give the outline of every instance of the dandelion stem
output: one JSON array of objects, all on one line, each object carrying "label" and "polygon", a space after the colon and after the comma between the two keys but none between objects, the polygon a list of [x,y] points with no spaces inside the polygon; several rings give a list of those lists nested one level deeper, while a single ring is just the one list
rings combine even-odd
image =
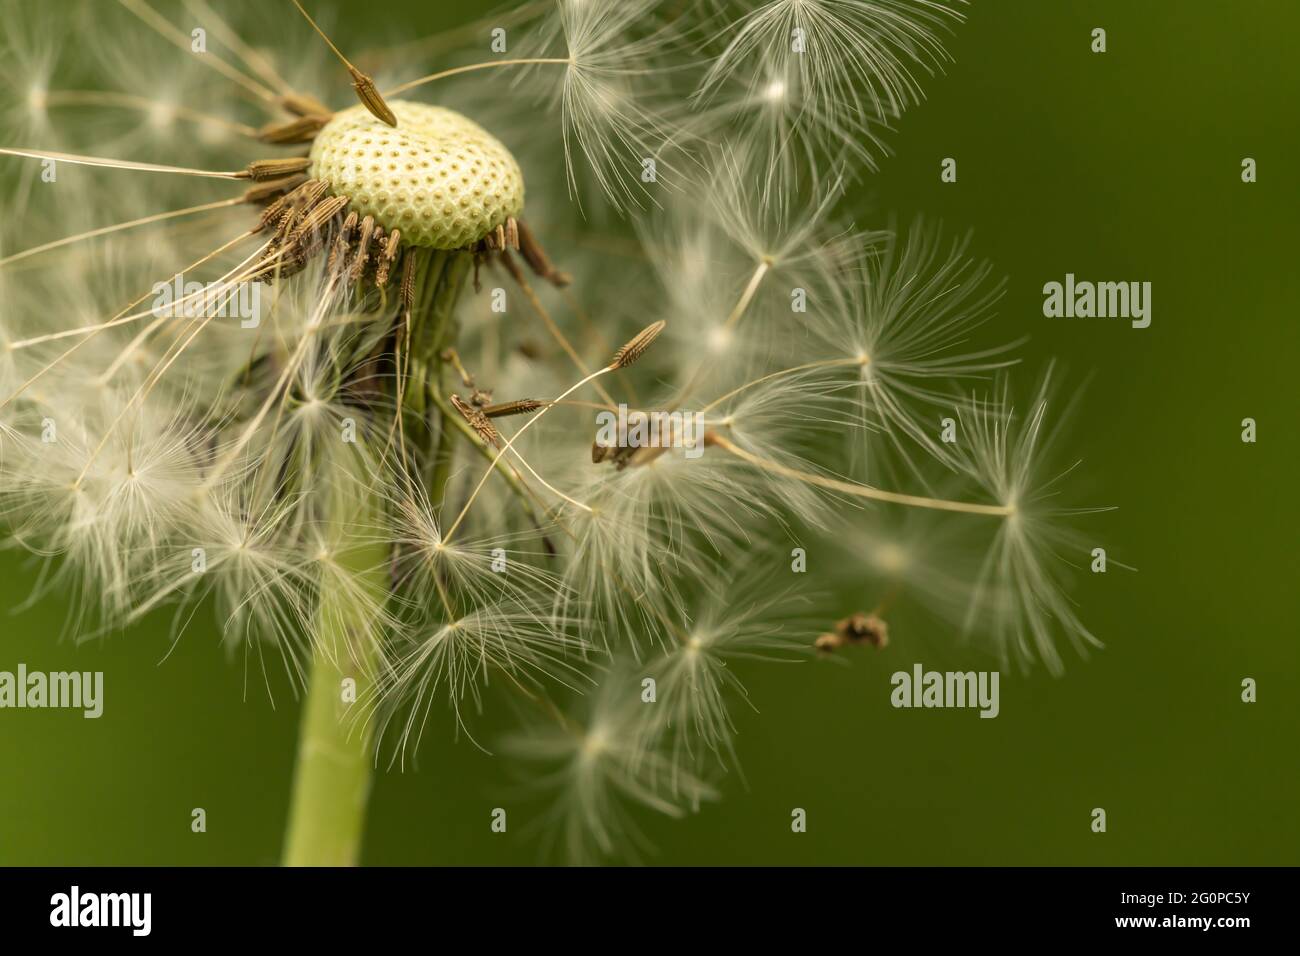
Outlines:
[{"label": "dandelion stem", "polygon": [[741,448],[724,436],[711,431],[706,437],[706,441],[755,466],[770,472],[842,493],[901,505],[983,515],[1005,517],[1014,513],[1014,508],[1008,506],[971,503],[924,497],[888,491],[795,469],[753,454]]},{"label": "dandelion stem", "polygon": [[[373,500],[362,478],[343,479],[332,498],[333,530],[338,547],[333,557],[337,571],[350,575],[353,587],[321,588],[308,691],[303,711],[296,767],[282,862],[287,866],[349,866],[358,863],[372,771],[368,713],[355,711],[372,706],[373,695],[368,692],[374,676],[374,648],[356,646],[351,635],[369,633],[375,606],[383,605],[388,592],[387,561],[388,543],[362,531],[374,514]],[[355,693],[344,693],[344,679],[355,680]]]},{"label": "dandelion stem", "polygon": [[[333,557],[337,565],[352,575],[356,588],[322,590],[308,699],[304,710],[297,769],[283,861],[286,865],[353,865],[358,859],[370,782],[370,710],[353,715],[352,708],[373,707],[374,693],[362,693],[361,681],[373,678],[373,663],[366,649],[350,646],[347,632],[365,633],[375,609],[387,600],[391,537],[364,531],[367,526],[381,525],[384,519],[372,475],[359,474],[345,478],[345,488],[354,490],[352,500],[340,494],[331,499],[333,530],[345,547]],[[408,377],[406,386],[421,391],[421,400],[409,410],[423,412],[423,396],[440,390],[445,369],[440,365],[430,371],[426,362],[438,362],[442,347],[455,336],[454,311],[470,265],[467,254],[420,252],[420,279],[409,318],[414,325],[410,347],[419,350],[409,357],[418,373]],[[455,433],[445,412],[431,484],[432,501],[442,501],[450,478]],[[340,682],[349,675],[357,680],[356,704],[343,705]],[[435,582],[449,621],[455,615],[448,595],[439,580]]]},{"label": "dandelion stem", "polygon": [[521,58],[487,61],[462,66],[442,71],[413,80],[386,91],[384,96],[393,96],[425,84],[444,78],[469,72],[505,66],[520,65],[555,64],[573,65],[573,58]]}]

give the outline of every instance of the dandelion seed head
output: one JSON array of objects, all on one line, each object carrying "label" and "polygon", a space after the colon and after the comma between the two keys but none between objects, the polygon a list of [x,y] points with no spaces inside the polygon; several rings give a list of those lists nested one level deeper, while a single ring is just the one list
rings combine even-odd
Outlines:
[{"label": "dandelion seed head", "polygon": [[519,166],[505,146],[475,122],[450,109],[397,99],[389,104],[400,123],[396,129],[386,126],[360,105],[338,113],[316,136],[312,149],[312,175],[330,182],[335,194],[346,195],[360,216],[372,216],[385,230],[399,230],[407,243],[438,249],[459,249],[476,243],[509,218],[521,214],[524,203],[524,182]]}]

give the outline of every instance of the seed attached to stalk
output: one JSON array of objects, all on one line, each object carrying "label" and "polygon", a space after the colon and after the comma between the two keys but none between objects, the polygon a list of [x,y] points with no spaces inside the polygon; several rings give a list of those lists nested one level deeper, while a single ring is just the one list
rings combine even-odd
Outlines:
[{"label": "seed attached to stalk", "polygon": [[331,119],[331,115],[327,113],[307,115],[288,122],[267,124],[258,131],[258,141],[271,145],[293,145],[309,143],[314,140],[315,136]]},{"label": "seed attached to stalk", "polygon": [[451,394],[450,400],[452,404],[485,443],[495,448],[501,448],[501,436],[495,427],[483,411],[465,402],[457,394]]},{"label": "seed attached to stalk", "polygon": [[397,118],[387,104],[371,77],[357,69],[320,28],[305,10],[299,0],[293,0],[295,6],[327,44],[348,70],[358,97],[367,110],[376,118],[391,127],[397,127]]},{"label": "seed attached to stalk", "polygon": [[531,399],[523,399],[503,403],[499,403],[485,406],[482,410],[485,415],[491,418],[511,416],[521,414],[528,414],[542,407],[545,403],[541,400]]},{"label": "seed attached to stalk", "polygon": [[662,332],[666,325],[665,320],[660,320],[645,328],[617,350],[610,365],[610,370],[620,370],[626,368],[636,362],[648,349]]},{"label": "seed attached to stalk", "polygon": [[331,112],[329,108],[316,98],[309,95],[291,92],[283,95],[279,98],[279,105],[287,111],[297,116],[302,117],[317,115],[329,116]]},{"label": "seed attached to stalk", "polygon": [[243,201],[252,204],[258,204],[278,197],[291,191],[307,181],[307,176],[298,174],[264,182],[250,187],[244,192]]},{"label": "seed attached to stalk", "polygon": [[311,159],[307,157],[286,158],[257,160],[249,163],[245,171],[240,174],[240,178],[246,178],[251,179],[255,182],[263,182],[304,172],[308,170],[311,165]]}]

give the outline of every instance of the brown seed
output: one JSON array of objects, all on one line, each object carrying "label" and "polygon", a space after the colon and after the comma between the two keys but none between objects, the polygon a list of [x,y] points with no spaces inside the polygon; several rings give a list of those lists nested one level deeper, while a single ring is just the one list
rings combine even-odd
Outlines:
[{"label": "brown seed", "polygon": [[546,402],[534,399],[523,399],[514,401],[489,405],[482,409],[483,413],[490,418],[510,416],[520,414],[528,414],[542,407]]},{"label": "brown seed", "polygon": [[409,310],[413,307],[416,256],[409,255],[404,259],[399,296],[404,309]]},{"label": "brown seed", "polygon": [[276,225],[275,236],[277,240],[287,240],[302,215],[303,207],[289,205],[283,211]]},{"label": "brown seed", "polygon": [[327,271],[332,274],[337,266],[341,268],[359,220],[358,214],[355,210],[351,210],[342,224],[332,247],[327,265]]},{"label": "brown seed", "polygon": [[307,157],[292,157],[288,158],[256,160],[248,164],[246,170],[241,174],[242,178],[250,178],[256,182],[260,182],[304,172],[311,166],[311,159]]},{"label": "brown seed", "polygon": [[819,636],[814,643],[814,647],[821,652],[829,652],[848,645],[859,644],[867,644],[879,650],[888,645],[888,627],[885,621],[877,615],[858,612],[835,623],[833,632]]},{"label": "brown seed", "polygon": [[396,127],[396,118],[386,104],[374,83],[373,79],[356,69],[307,12],[299,0],[293,0],[294,4],[302,15],[326,43],[349,71],[359,98],[370,112],[388,125]]},{"label": "brown seed", "polygon": [[296,188],[308,179],[305,175],[299,174],[269,181],[249,187],[243,195],[243,201],[252,204],[258,204],[279,196]]},{"label": "brown seed", "polygon": [[400,238],[400,230],[393,230],[388,236],[378,263],[376,274],[376,284],[380,286],[386,286],[388,282],[390,271],[399,254]]},{"label": "brown seed", "polygon": [[497,256],[496,261],[500,262],[516,283],[524,285],[524,277],[522,272],[518,265],[508,251],[502,249]]},{"label": "brown seed", "polygon": [[286,245],[270,250],[255,269],[252,278],[275,275],[281,278],[291,276],[302,270],[307,260],[298,248]]},{"label": "brown seed", "polygon": [[287,122],[266,124],[258,132],[258,139],[263,143],[275,145],[287,145],[309,143],[330,119],[330,115],[310,114]]},{"label": "brown seed", "polygon": [[375,229],[375,222],[372,216],[367,215],[361,222],[356,256],[351,267],[350,276],[351,281],[355,282],[360,281],[365,269],[369,252],[369,248]]},{"label": "brown seed", "polygon": [[494,426],[482,411],[464,402],[458,395],[452,394],[449,399],[453,405],[485,443],[497,448],[501,447],[501,437]]},{"label": "brown seed", "polygon": [[348,244],[342,229],[336,236],[331,248],[327,262],[327,271],[332,277],[337,267],[340,267],[346,256]]},{"label": "brown seed", "polygon": [[324,200],[311,209],[301,220],[295,229],[291,238],[291,242],[298,242],[312,234],[321,231],[335,215],[339,213],[349,204],[348,197],[336,196]]},{"label": "brown seed", "polygon": [[281,239],[287,237],[305,212],[318,204],[328,190],[328,183],[321,180],[309,180],[264,212],[264,221],[269,222],[267,216],[272,215],[272,208],[278,213],[275,217],[277,223],[276,236]]},{"label": "brown seed", "polygon": [[612,371],[626,368],[638,360],[661,333],[666,326],[666,321],[661,320],[648,326],[617,350],[609,366]]},{"label": "brown seed", "polygon": [[328,107],[315,98],[307,94],[289,93],[281,96],[279,100],[280,105],[287,111],[301,117],[316,115],[330,116],[330,111]]},{"label": "brown seed", "polygon": [[309,179],[271,204],[262,212],[260,230],[273,222],[282,223],[285,211],[301,204],[314,204],[328,190],[328,184],[323,181]]},{"label": "brown seed", "polygon": [[288,204],[300,207],[309,207],[318,202],[329,190],[329,185],[326,181],[317,179],[310,179],[285,197]]},{"label": "brown seed", "polygon": [[557,287],[563,287],[570,284],[572,278],[567,274],[556,270],[532,232],[525,222],[519,220],[516,224],[516,247],[534,273]]},{"label": "brown seed", "polygon": [[355,231],[359,221],[359,215],[355,210],[351,210],[345,219],[341,227],[340,235],[350,244],[353,232]]},{"label": "brown seed", "polygon": [[823,653],[830,653],[844,645],[843,639],[839,635],[832,633],[827,633],[819,636],[814,642],[814,646],[817,651]]},{"label": "brown seed", "polygon": [[270,203],[267,207],[262,210],[258,227],[253,231],[257,232],[264,229],[273,222],[278,222],[284,211],[287,207],[287,197],[282,196]]},{"label": "brown seed", "polygon": [[879,649],[888,645],[888,626],[883,619],[874,614],[865,614],[859,612],[837,623],[836,628],[850,643],[865,643]]},{"label": "brown seed", "polygon": [[381,95],[372,78],[353,67],[349,67],[355,90],[360,100],[370,113],[383,122],[391,127],[397,127],[397,119]]}]

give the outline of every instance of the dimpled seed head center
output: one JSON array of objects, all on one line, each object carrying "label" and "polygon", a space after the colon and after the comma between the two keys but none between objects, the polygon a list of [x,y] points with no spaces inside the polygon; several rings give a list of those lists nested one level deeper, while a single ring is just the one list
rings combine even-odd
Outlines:
[{"label": "dimpled seed head center", "polygon": [[360,217],[371,216],[385,231],[400,230],[403,242],[436,249],[458,249],[470,246],[522,211],[524,199],[523,179],[518,164],[504,145],[479,125],[450,109],[400,100],[389,103],[398,120],[397,128],[388,127],[360,106],[341,111],[317,135],[311,153],[311,176],[328,181],[334,194],[348,197]]}]

